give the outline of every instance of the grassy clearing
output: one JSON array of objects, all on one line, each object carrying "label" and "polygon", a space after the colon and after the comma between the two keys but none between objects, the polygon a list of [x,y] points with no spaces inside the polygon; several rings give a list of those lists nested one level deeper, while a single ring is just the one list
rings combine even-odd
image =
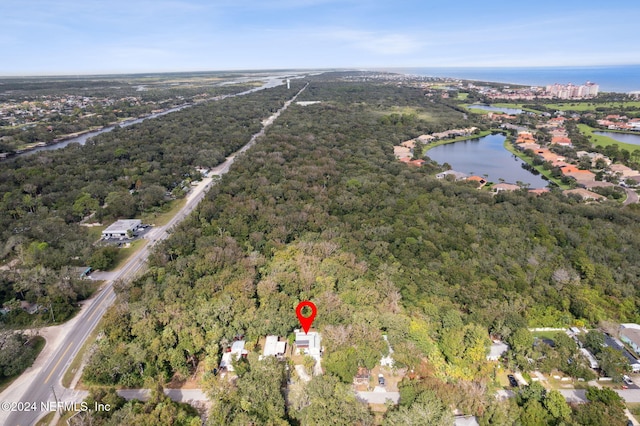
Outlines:
[{"label": "grassy clearing", "polygon": [[[630,107],[635,107],[640,108],[640,101],[615,102],[599,103],[587,101],[586,102],[570,101],[571,102],[545,103],[540,103],[540,104],[552,110],[586,112],[588,111],[595,112],[597,108],[602,108],[623,110]],[[533,109],[523,108],[523,103],[496,103],[491,106],[510,108],[516,108],[523,109],[527,111],[541,112]],[[534,104],[535,100],[527,103],[529,105]]]},{"label": "grassy clearing", "polygon": [[378,111],[378,114],[385,115],[396,114],[415,115],[418,119],[423,120],[429,120],[433,119],[433,116],[424,110],[420,108],[416,108],[407,106],[395,106],[386,110]]},{"label": "grassy clearing", "polygon": [[155,226],[161,226],[165,225],[183,208],[186,203],[186,197],[182,197],[184,198],[174,200],[166,204],[158,211],[151,212],[142,214],[141,219],[143,223],[153,224]]},{"label": "grassy clearing", "polygon": [[629,107],[640,107],[640,101],[614,102],[601,103],[591,102],[577,102],[563,102],[544,105],[549,108],[564,111],[568,111],[568,110],[581,112],[586,111],[596,111],[596,108],[618,109],[623,110]]},{"label": "grassy clearing", "polygon": [[466,100],[468,98],[469,94],[470,93],[463,92],[459,92],[457,96],[457,99],[460,100]]},{"label": "grassy clearing", "polygon": [[580,132],[589,138],[595,145],[602,146],[618,145],[619,149],[625,149],[631,152],[636,150],[640,150],[640,146],[621,142],[606,136],[598,135],[593,132],[598,130],[584,124],[578,124],[578,128]]},{"label": "grassy clearing", "polygon": [[489,113],[498,114],[504,114],[504,113],[497,111],[490,111],[482,109],[470,107],[471,106],[465,106],[466,109],[470,112],[476,114],[488,115]]},{"label": "grassy clearing", "polygon": [[520,109],[524,111],[531,112],[539,114],[543,112],[535,109],[529,108],[524,107],[524,104],[516,103],[492,103],[491,105],[496,107],[507,108]]},{"label": "grassy clearing", "polygon": [[[36,350],[36,357],[33,359],[35,360],[45,346],[47,341],[41,336],[35,336],[32,340],[34,346]],[[0,392],[2,392],[12,384],[22,373],[17,374],[17,375],[0,380]]]},{"label": "grassy clearing", "polygon": [[39,420],[37,423],[34,424],[37,426],[46,426],[50,425],[50,424],[53,419],[55,415],[55,412],[50,412]]},{"label": "grassy clearing", "polygon": [[559,331],[535,331],[530,333],[534,336],[533,337],[555,340],[554,339],[557,333],[562,333]]},{"label": "grassy clearing", "polygon": [[[530,158],[525,155],[520,151],[515,148],[508,140],[505,140],[504,147],[510,152],[528,164],[534,167],[539,173],[547,178],[551,182],[555,183],[561,190],[571,189],[571,186],[563,183],[560,180],[553,177],[550,170],[546,170],[542,165],[534,166]],[[547,332],[550,333],[556,333],[554,332]],[[543,333],[548,333],[546,332],[540,332]]]},{"label": "grassy clearing", "polygon": [[119,250],[113,265],[109,270],[110,271],[117,270],[127,262],[129,258],[148,243],[148,240],[141,239],[131,242],[129,247],[119,249]]}]

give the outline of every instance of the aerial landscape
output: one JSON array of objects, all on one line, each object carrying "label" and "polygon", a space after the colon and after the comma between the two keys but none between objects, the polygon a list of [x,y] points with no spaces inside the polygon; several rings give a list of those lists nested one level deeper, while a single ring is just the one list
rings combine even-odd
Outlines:
[{"label": "aerial landscape", "polygon": [[533,7],[511,2],[388,2],[353,0],[204,1],[198,0],[121,1],[7,0],[0,5],[0,44],[6,59],[0,63],[0,425],[515,425],[640,425],[640,48],[635,31],[640,4],[627,0],[612,4],[539,1]]}]

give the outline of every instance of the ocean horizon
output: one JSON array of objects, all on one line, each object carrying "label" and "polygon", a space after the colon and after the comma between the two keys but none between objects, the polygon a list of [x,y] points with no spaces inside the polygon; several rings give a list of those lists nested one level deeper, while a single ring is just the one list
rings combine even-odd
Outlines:
[{"label": "ocean horizon", "polygon": [[578,85],[583,84],[588,81],[598,84],[601,92],[615,92],[626,93],[634,91],[640,91],[640,65],[619,65],[613,66],[529,67],[419,67],[387,69],[389,71],[413,75],[432,77],[447,77],[481,81],[537,86],[544,86],[556,83],[564,84],[571,83]]}]

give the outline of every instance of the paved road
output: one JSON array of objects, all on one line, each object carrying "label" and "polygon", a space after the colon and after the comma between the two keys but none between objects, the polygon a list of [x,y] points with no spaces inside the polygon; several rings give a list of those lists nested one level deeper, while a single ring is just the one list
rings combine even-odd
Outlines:
[{"label": "paved road", "polygon": [[[130,279],[143,269],[151,249],[155,243],[168,237],[168,231],[190,214],[204,197],[208,188],[216,181],[209,179],[206,183],[195,188],[189,196],[185,205],[166,225],[155,228],[147,234],[146,238],[154,244],[145,244],[120,270],[115,272],[113,279],[105,283],[88,308],[79,314],[81,316],[61,342],[54,354],[37,374],[25,392],[3,392],[3,402],[35,402],[39,408],[41,401],[55,403],[56,400],[65,403],[80,402],[86,397],[86,393],[64,388],[61,383],[64,373],[88,337],[116,298],[112,284],[118,280]],[[222,175],[228,171],[236,156],[250,148],[265,131],[265,127],[271,124],[297,97],[308,86],[305,86],[276,113],[263,122],[264,126],[262,130],[251,138],[250,142],[212,171],[214,175]],[[0,425],[20,426],[33,425],[42,416],[49,412],[38,410],[32,411],[10,412],[0,410]]]},{"label": "paved road", "polygon": [[[178,402],[201,401],[208,401],[206,394],[200,389],[164,389],[164,393],[174,401]],[[117,391],[118,395],[128,400],[137,399],[137,400],[146,401],[150,396],[151,391],[147,389],[126,389]]]},{"label": "paved road", "polygon": [[396,405],[399,401],[400,397],[400,392],[365,392],[358,391],[356,394],[357,398],[365,402],[372,404],[384,404],[388,400],[392,400]]},{"label": "paved road", "polygon": [[638,193],[634,190],[629,188],[625,188],[623,187],[627,195],[627,199],[623,202],[623,205],[627,205],[639,202],[639,198]]}]

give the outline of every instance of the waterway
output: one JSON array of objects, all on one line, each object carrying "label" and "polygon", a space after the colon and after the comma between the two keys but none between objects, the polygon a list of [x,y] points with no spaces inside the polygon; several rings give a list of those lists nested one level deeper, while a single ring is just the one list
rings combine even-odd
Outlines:
[{"label": "waterway", "polygon": [[528,184],[530,188],[545,188],[549,183],[539,175],[535,175],[522,167],[524,162],[507,150],[504,146],[505,136],[501,134],[493,134],[487,136],[438,146],[428,150],[426,155],[433,160],[441,164],[449,163],[453,170],[471,175],[483,176],[487,175],[488,181],[498,183],[503,179],[507,183],[517,183],[518,181]]},{"label": "waterway", "polygon": [[502,112],[506,114],[515,115],[523,113],[523,110],[519,109],[511,108],[497,107],[489,105],[475,104],[471,104],[467,107],[469,108],[485,110],[487,111]]},{"label": "waterway", "polygon": [[[117,127],[126,127],[150,119],[159,117],[197,104],[186,104],[181,106],[176,107],[140,118],[127,120],[115,125],[108,126],[101,129],[85,133],[78,136],[44,146],[33,148],[13,156],[9,158],[32,155],[38,152],[55,150],[63,148],[71,144],[75,143],[83,145],[91,138],[100,134],[111,131]],[[261,90],[278,86],[284,84],[286,78],[300,78],[303,76],[271,76],[267,77],[254,78],[248,77],[235,81],[226,83],[231,84],[249,81],[263,80],[263,85],[240,93],[220,96],[212,99],[219,100],[231,97],[241,96]]]},{"label": "waterway", "polygon": [[594,134],[599,135],[605,136],[616,140],[623,143],[631,144],[636,145],[640,145],[640,134],[632,134],[612,132],[602,131],[595,131]]}]

